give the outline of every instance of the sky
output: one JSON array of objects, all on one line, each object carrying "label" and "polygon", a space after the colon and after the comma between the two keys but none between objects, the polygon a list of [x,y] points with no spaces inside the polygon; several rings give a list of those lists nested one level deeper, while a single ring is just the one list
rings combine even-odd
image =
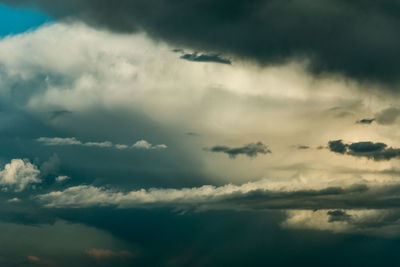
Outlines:
[{"label": "sky", "polygon": [[13,35],[27,31],[35,29],[43,24],[51,22],[51,18],[46,14],[37,10],[31,8],[29,9],[17,9],[0,3],[0,17],[2,18],[2,22],[0,26],[0,36],[3,37],[9,35]]},{"label": "sky", "polygon": [[0,266],[398,266],[400,261],[397,255],[400,248],[400,139],[400,108],[399,104],[400,38],[398,34],[400,5],[397,1],[289,0],[193,0],[189,1],[155,0],[120,1],[92,0],[0,0],[0,246]]}]

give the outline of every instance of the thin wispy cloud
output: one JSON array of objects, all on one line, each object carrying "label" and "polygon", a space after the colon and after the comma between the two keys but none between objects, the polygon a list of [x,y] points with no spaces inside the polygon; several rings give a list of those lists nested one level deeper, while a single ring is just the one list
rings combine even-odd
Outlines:
[{"label": "thin wispy cloud", "polygon": [[36,140],[44,145],[51,146],[75,146],[73,145],[80,146],[92,147],[105,148],[113,148],[121,150],[130,149],[137,149],[150,150],[165,149],[168,147],[164,144],[154,145],[150,143],[145,140],[140,140],[132,145],[120,144],[115,144],[109,141],[97,142],[90,141],[86,142],[81,141],[73,137],[68,138],[52,137],[41,137]]}]

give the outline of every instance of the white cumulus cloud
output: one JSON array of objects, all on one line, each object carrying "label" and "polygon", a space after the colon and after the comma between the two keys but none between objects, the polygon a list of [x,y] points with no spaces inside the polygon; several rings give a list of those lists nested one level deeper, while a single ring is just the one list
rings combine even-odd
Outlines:
[{"label": "white cumulus cloud", "polygon": [[6,164],[3,170],[0,171],[0,186],[2,186],[6,189],[10,188],[17,192],[21,191],[31,184],[41,183],[41,179],[39,177],[40,172],[36,166],[29,162],[25,160],[19,159],[14,159],[10,161],[12,162]]}]

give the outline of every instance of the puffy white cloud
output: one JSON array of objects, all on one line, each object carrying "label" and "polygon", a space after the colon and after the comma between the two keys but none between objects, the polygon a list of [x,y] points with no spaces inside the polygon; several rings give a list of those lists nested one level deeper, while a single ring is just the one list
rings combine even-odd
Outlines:
[{"label": "puffy white cloud", "polygon": [[61,175],[62,176],[57,176],[55,179],[56,182],[62,182],[70,179],[70,177],[69,176]]},{"label": "puffy white cloud", "polygon": [[3,170],[0,171],[0,185],[7,189],[10,188],[17,192],[24,190],[29,185],[37,183],[41,183],[41,179],[39,177],[40,172],[36,166],[26,160],[18,159],[12,159],[11,162],[6,164]]}]

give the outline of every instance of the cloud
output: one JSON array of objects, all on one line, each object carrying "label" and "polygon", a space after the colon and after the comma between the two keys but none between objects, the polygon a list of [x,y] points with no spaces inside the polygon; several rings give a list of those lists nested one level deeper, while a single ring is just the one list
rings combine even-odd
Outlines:
[{"label": "cloud", "polygon": [[347,154],[352,156],[361,157],[365,157],[376,161],[385,160],[389,160],[400,157],[400,149],[398,148],[387,147],[387,144],[381,143],[380,142],[376,143],[368,141],[364,142],[359,142],[347,144],[344,144],[342,140],[337,140],[335,141],[329,141],[328,145],[330,150],[330,151],[342,154]]},{"label": "cloud", "polygon": [[358,124],[370,124],[374,121],[375,121],[374,117],[373,119],[362,119],[355,122]]},{"label": "cloud", "polygon": [[19,159],[12,159],[11,162],[6,164],[3,170],[0,171],[0,186],[3,186],[5,188],[12,188],[16,192],[23,191],[27,187],[32,184],[41,183],[41,179],[39,177],[40,172],[36,166],[25,160]]},{"label": "cloud", "polygon": [[383,125],[390,125],[395,123],[400,115],[400,109],[395,107],[391,107],[386,109],[385,109],[375,115],[376,117],[376,122]]},{"label": "cloud", "polygon": [[74,145],[83,145],[83,143],[75,138],[74,137],[70,138],[65,138],[55,137],[51,138],[47,137],[41,137],[37,139],[37,141],[49,146],[55,146]]},{"label": "cloud", "polygon": [[165,149],[168,147],[164,144],[154,145],[151,144],[145,140],[140,140],[135,143],[131,146],[123,144],[114,144],[110,141],[96,142],[88,141],[90,142],[83,142],[78,140],[74,137],[70,138],[65,138],[55,137],[51,138],[47,137],[41,137],[36,140],[44,145],[51,146],[62,146],[75,145],[91,147],[108,148],[114,148],[122,150],[123,149],[143,149],[147,150],[154,149]]},{"label": "cloud", "polygon": [[182,59],[195,62],[209,62],[225,64],[231,65],[231,61],[227,59],[223,58],[216,54],[212,55],[204,54],[197,55],[199,54],[196,52],[189,54],[185,54],[180,57]]},{"label": "cloud", "polygon": [[140,140],[131,146],[133,147],[131,148],[143,149],[147,149],[145,150],[152,149],[166,149],[167,147],[167,146],[163,144],[157,145],[153,145],[148,142],[145,140]]},{"label": "cloud", "polygon": [[356,233],[358,234],[391,237],[398,237],[400,233],[400,222],[399,224],[400,212],[396,209],[357,209],[335,210],[329,210],[324,209],[315,211],[305,210],[288,210],[287,213],[288,216],[282,224],[283,228],[306,229],[330,231],[337,233]]},{"label": "cloud", "polygon": [[61,175],[62,176],[57,176],[55,179],[56,182],[62,182],[70,179],[70,177],[69,176]]},{"label": "cloud", "polygon": [[122,251],[117,251],[106,249],[93,248],[85,251],[85,255],[86,254],[90,257],[95,259],[99,261],[115,258],[131,258],[135,256],[135,254],[129,251],[121,250]]},{"label": "cloud", "polygon": [[9,4],[28,4],[38,6],[55,17],[81,19],[94,26],[103,27],[119,32],[135,32],[143,30],[155,38],[165,40],[176,45],[190,47],[196,50],[216,51],[235,55],[242,58],[251,58],[263,64],[283,63],[292,58],[307,58],[311,63],[310,69],[317,73],[330,71],[368,80],[374,79],[386,82],[397,80],[400,67],[400,56],[397,52],[400,42],[397,30],[400,23],[397,17],[398,6],[396,0],[378,1],[353,1],[331,0],[327,2],[307,1],[255,0],[216,1],[212,0],[179,2],[168,0],[141,0],[135,1],[123,0],[116,3],[105,0],[84,0],[80,1],[62,0],[58,1],[38,0],[1,0]]},{"label": "cloud", "polygon": [[46,176],[50,174],[57,174],[60,166],[61,161],[58,155],[57,154],[53,154],[47,161],[43,162],[40,166],[40,171],[43,176]]},{"label": "cloud", "polygon": [[348,221],[351,217],[352,216],[348,214],[344,211],[342,210],[331,210],[327,212],[327,215],[329,215],[329,222],[342,221]]},{"label": "cloud", "polygon": [[329,141],[328,146],[330,150],[330,151],[342,154],[346,154],[345,153],[347,150],[347,146],[341,141],[343,140],[337,140],[333,141]]},{"label": "cloud", "polygon": [[8,202],[11,203],[17,203],[22,201],[20,199],[15,197],[16,198],[9,199]]},{"label": "cloud", "polygon": [[36,264],[42,266],[58,266],[60,265],[55,262],[56,261],[41,258],[33,255],[28,255],[27,258],[27,260],[31,263],[35,264],[36,267]]},{"label": "cloud", "polygon": [[[160,207],[193,208],[205,209],[209,208],[238,209],[319,209],[323,208],[366,207],[387,206],[378,202],[374,203],[380,191],[376,189],[372,194],[366,185],[352,185],[346,188],[334,187],[328,187],[317,189],[293,189],[275,188],[266,180],[261,180],[240,185],[229,184],[217,187],[210,185],[206,185],[199,187],[176,189],[159,189],[155,188],[124,192],[88,185],[70,187],[62,191],[56,191],[39,195],[35,198],[47,208],[80,208],[102,206],[114,206],[120,208],[143,208]],[[372,195],[368,202],[362,200]]]},{"label": "cloud", "polygon": [[229,155],[229,157],[234,158],[238,155],[242,154],[251,157],[255,157],[259,154],[266,154],[271,153],[271,152],[266,145],[265,146],[262,142],[258,142],[256,143],[252,143],[245,145],[241,147],[233,147],[233,148],[226,146],[215,146],[205,150],[212,152],[219,152],[224,153]]}]

